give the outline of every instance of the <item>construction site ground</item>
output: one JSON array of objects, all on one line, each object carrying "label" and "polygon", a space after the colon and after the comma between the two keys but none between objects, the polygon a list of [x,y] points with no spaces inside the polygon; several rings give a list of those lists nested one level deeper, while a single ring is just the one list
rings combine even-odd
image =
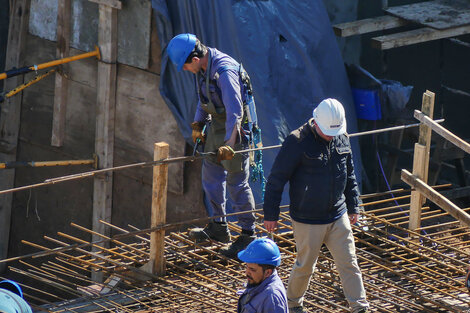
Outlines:
[{"label": "construction site ground", "polygon": [[[37,247],[44,254],[19,257],[14,266],[9,267],[10,271],[26,276],[33,284],[22,284],[26,298],[35,310],[53,312],[236,312],[238,296],[237,291],[243,290],[245,282],[244,265],[238,261],[225,258],[217,252],[223,245],[217,242],[196,243],[189,238],[187,232],[166,231],[165,244],[166,274],[162,276],[150,274],[144,269],[150,258],[149,248],[150,234],[147,230],[140,230],[130,225],[125,229],[103,222],[117,234],[112,239],[101,237],[110,243],[107,249],[78,238],[62,233],[46,238],[52,245],[45,247],[29,242],[23,243]],[[470,254],[468,243],[470,238],[468,229],[442,210],[425,204],[422,214],[422,228],[415,232],[408,230],[410,190],[400,190],[362,196],[365,210],[359,223],[353,226],[358,259],[372,312],[470,312],[470,297],[465,286],[466,271]],[[309,312],[350,312],[342,291],[340,279],[330,253],[324,246],[303,303]],[[277,269],[286,286],[295,258],[295,245],[287,208],[282,208],[279,231],[273,237],[282,252],[282,265]],[[258,213],[257,236],[267,236],[262,225],[262,214]],[[90,279],[92,271],[102,276],[105,283],[96,283]],[[240,229],[236,223],[230,223],[232,234],[238,236]],[[71,227],[81,229],[85,237],[93,232],[73,223]],[[40,266],[36,266],[38,257],[43,260]]]}]

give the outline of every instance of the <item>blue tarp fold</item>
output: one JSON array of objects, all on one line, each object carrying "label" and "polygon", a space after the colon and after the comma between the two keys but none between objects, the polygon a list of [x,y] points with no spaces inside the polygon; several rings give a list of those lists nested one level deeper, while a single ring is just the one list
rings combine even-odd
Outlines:
[{"label": "blue tarp fold", "polygon": [[[158,34],[163,49],[160,88],[161,94],[175,117],[184,137],[191,144],[191,131],[189,126],[193,119],[197,101],[194,75],[190,73],[179,73],[169,60],[165,48],[172,37],[180,33],[193,33],[207,46],[215,48],[230,55],[243,64],[252,80],[259,121],[263,137],[263,144],[267,146],[279,144],[292,131],[308,120],[312,115],[312,111],[321,100],[329,97],[338,99],[345,106],[349,134],[357,131],[356,116],[350,88],[343,62],[323,1],[301,0],[293,1],[275,0],[152,0],[152,6],[155,11]],[[360,183],[362,165],[360,159],[360,153],[357,140],[353,138],[352,143],[357,176]],[[265,150],[263,162],[266,177],[270,172],[277,150]],[[259,184],[252,185],[257,203],[260,201],[261,195]]]}]

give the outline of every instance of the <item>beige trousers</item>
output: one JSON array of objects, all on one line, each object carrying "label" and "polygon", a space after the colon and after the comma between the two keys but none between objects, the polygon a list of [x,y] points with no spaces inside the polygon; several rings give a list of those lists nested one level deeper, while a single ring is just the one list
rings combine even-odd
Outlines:
[{"label": "beige trousers", "polygon": [[304,295],[307,289],[312,275],[323,243],[327,246],[333,257],[340,276],[345,296],[351,307],[353,313],[369,306],[363,284],[362,277],[355,253],[355,245],[348,214],[345,213],[341,218],[334,222],[329,224],[306,224],[292,221],[295,241],[296,241],[297,255],[296,261],[292,269],[288,284],[287,294],[289,307],[302,306]]}]

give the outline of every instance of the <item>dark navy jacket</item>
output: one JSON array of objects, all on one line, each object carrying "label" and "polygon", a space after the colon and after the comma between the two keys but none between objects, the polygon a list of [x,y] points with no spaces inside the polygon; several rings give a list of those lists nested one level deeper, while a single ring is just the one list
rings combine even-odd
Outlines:
[{"label": "dark navy jacket", "polygon": [[270,221],[277,221],[279,217],[281,197],[285,185],[288,181],[290,185],[290,215],[292,219],[298,222],[310,224],[325,224],[334,222],[342,216],[346,211],[350,214],[359,212],[359,191],[354,172],[351,150],[348,136],[345,134],[334,137],[329,143],[317,134],[313,128],[313,118],[310,121],[291,133],[285,140],[271,170],[266,187],[264,206],[264,219]]},{"label": "dark navy jacket", "polygon": [[288,313],[287,297],[284,285],[278,275],[276,270],[274,270],[272,275],[267,278],[259,285],[245,290],[239,299],[238,304],[237,313]]}]

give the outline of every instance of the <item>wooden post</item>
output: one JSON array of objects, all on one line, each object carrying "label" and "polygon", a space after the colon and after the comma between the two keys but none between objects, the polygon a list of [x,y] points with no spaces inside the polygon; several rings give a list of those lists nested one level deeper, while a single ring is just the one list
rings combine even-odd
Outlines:
[{"label": "wooden post", "polygon": [[[421,200],[422,196],[419,191],[413,190],[411,193],[410,207],[409,226],[409,230],[414,230],[420,227],[421,223],[421,214],[422,204]],[[413,175],[420,178],[424,177],[425,171],[425,160],[426,146],[422,145],[418,143],[415,143],[414,155],[413,164]]]},{"label": "wooden post", "polygon": [[[12,4],[9,25],[8,39],[5,64],[5,69],[19,68],[23,66],[22,55],[28,29],[30,5],[30,0],[18,0],[9,2]],[[6,102],[2,104],[0,118],[0,159],[4,162],[16,161],[17,147],[20,124],[21,106],[22,100],[21,93],[13,97],[9,98]],[[8,252],[8,248],[11,218],[12,200],[12,193],[0,196],[0,259],[5,259]],[[2,173],[0,181],[0,190],[5,190],[14,187],[15,169],[9,169]],[[23,83],[23,75],[10,78],[4,81],[4,90],[12,90]],[[0,266],[0,272],[4,271],[6,264],[2,263]]]},{"label": "wooden post", "polygon": [[[98,63],[97,94],[96,122],[95,141],[95,152],[98,157],[98,167],[101,168],[113,167],[115,120],[116,85],[117,38],[117,9],[105,4],[99,4],[99,22],[98,39],[101,55],[101,59]],[[110,229],[98,221],[101,220],[111,222],[112,210],[112,200],[113,176],[112,172],[108,172],[103,175],[95,176],[94,182],[92,230],[96,232],[110,237]],[[103,281],[99,273],[93,272],[92,277],[94,281]],[[93,235],[92,240],[99,240],[98,235]]]},{"label": "wooden post", "polygon": [[[152,228],[165,223],[166,219],[167,190],[168,182],[168,164],[162,164],[153,167],[153,173],[152,197],[151,220],[151,226]],[[151,233],[150,252],[150,256],[151,270],[153,274],[161,275],[165,275],[165,266],[164,253],[165,249],[164,244],[165,230],[159,230]],[[154,150],[154,161],[165,159],[169,157],[169,145],[164,142],[155,143]]]},{"label": "wooden post", "polygon": [[[423,181],[427,184],[429,171],[430,150],[432,133],[432,128],[422,123],[419,128],[419,139],[418,143],[426,147],[425,152],[425,163]],[[422,107],[422,112],[426,115],[431,119],[433,119],[434,106],[435,100],[435,94],[428,90],[423,94]]]},{"label": "wooden post", "polygon": [[[413,165],[413,175],[419,178],[426,183],[427,181],[429,169],[429,159],[432,131],[429,126],[422,124],[421,123],[419,133],[419,139],[415,146]],[[417,191],[412,191],[411,195],[409,229],[414,230],[421,226],[421,209],[426,199]],[[434,104],[435,94],[430,91],[426,91],[423,95],[422,106],[423,113],[427,115],[431,118],[433,117]]]},{"label": "wooden post", "polygon": [[[68,81],[60,70],[55,76],[55,86],[54,101],[53,118],[51,144],[53,146],[62,147],[65,135],[66,105],[67,101]],[[57,41],[56,56],[58,60],[69,56],[69,52],[71,21],[71,0],[62,0],[58,2],[57,29]],[[62,65],[62,68],[67,68],[67,65]]]},{"label": "wooden post", "polygon": [[460,222],[463,226],[470,227],[470,215],[439,193],[422,181],[422,180],[408,172],[407,170],[403,169],[401,175],[402,180],[408,184],[422,194],[431,201],[447,212]]}]

